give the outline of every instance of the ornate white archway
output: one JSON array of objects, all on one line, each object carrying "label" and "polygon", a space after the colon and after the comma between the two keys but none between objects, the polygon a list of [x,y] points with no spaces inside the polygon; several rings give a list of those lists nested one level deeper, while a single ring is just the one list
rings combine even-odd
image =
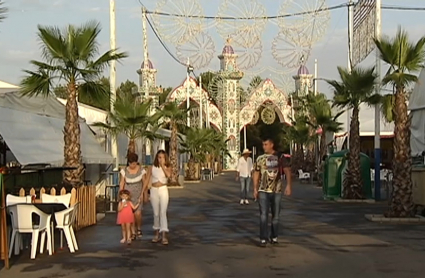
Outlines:
[{"label": "ornate white archway", "polygon": [[215,127],[220,131],[222,130],[222,125],[223,121],[221,113],[217,106],[212,103],[209,99],[208,93],[204,89],[200,89],[195,79],[191,78],[189,80],[185,79],[183,83],[172,91],[167,98],[167,101],[176,101],[180,104],[186,102],[187,98],[187,90],[189,90],[189,98],[199,106],[201,100],[205,105],[203,106],[206,111],[203,111],[203,114],[207,114],[207,110],[208,112],[208,118],[211,124]]},{"label": "ornate white archway", "polygon": [[242,106],[240,113],[239,126],[241,130],[245,126],[251,123],[254,117],[258,110],[258,108],[268,102],[273,104],[273,107],[279,118],[281,123],[290,123],[289,119],[291,114],[291,107],[288,101],[288,95],[284,92],[278,89],[270,79],[266,79],[254,90]]}]

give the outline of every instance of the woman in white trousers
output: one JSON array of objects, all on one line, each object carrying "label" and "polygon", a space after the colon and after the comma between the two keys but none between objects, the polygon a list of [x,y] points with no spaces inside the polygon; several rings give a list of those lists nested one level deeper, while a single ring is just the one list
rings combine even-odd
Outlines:
[{"label": "woman in white trousers", "polygon": [[161,241],[162,245],[168,245],[167,233],[170,231],[168,229],[167,212],[169,200],[169,195],[167,185],[171,174],[171,170],[168,156],[164,150],[159,150],[156,155],[154,161],[153,166],[149,167],[147,177],[150,181],[151,186],[150,193],[150,201],[153,209],[154,219],[153,230],[154,228],[154,237],[152,240],[153,243],[157,243]]}]

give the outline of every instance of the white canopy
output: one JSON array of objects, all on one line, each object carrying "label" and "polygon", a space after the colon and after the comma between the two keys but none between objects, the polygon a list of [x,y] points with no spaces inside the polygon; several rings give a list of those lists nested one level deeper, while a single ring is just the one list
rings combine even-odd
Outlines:
[{"label": "white canopy", "polygon": [[[22,165],[44,163],[49,163],[55,166],[63,165],[63,152],[64,148],[63,137],[63,131],[65,119],[65,107],[53,97],[44,98],[42,97],[32,97],[34,98],[21,97],[16,93],[6,93],[0,94],[0,133],[3,138],[20,164]],[[113,163],[114,160],[112,156],[105,152],[95,138],[94,134],[86,123],[81,118],[80,122],[81,136],[81,147],[83,163],[90,164],[104,164]]]},{"label": "white canopy", "polygon": [[414,88],[409,100],[408,108],[411,112],[411,140],[410,138],[411,152],[412,156],[417,156],[421,154],[425,149],[425,86],[425,70],[422,70],[419,76],[419,79]]}]

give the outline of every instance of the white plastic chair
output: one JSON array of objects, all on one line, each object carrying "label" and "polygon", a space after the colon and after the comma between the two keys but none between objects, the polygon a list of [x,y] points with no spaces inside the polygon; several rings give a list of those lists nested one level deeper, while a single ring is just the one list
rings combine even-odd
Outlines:
[{"label": "white plastic chair", "polygon": [[[63,231],[64,234],[67,241],[68,247],[71,253],[73,253],[78,250],[78,246],[74,231],[72,226],[75,221],[79,206],[79,202],[74,205],[62,211],[55,213],[56,227],[57,228]],[[60,247],[63,248],[63,235],[61,232],[61,238]]]},{"label": "white plastic chair", "polygon": [[[29,204],[17,204],[8,208],[10,214],[12,218],[13,227],[11,240],[10,244],[9,257],[11,257],[12,253],[12,247],[19,239],[18,235],[25,233],[32,233],[31,253],[30,258],[35,259],[37,250],[38,240],[40,234],[42,235],[40,245],[40,253],[43,253],[43,249],[45,236],[47,233],[47,243],[48,247],[49,255],[52,255],[51,242],[50,227],[51,215],[46,214],[37,208],[33,205]],[[39,221],[39,225],[33,225],[32,220],[32,214],[38,215],[40,219]]]},{"label": "white plastic chair", "polygon": [[[31,203],[31,196],[17,196],[9,194],[6,197],[6,207],[18,204]],[[19,255],[19,251],[23,249],[23,242],[22,237],[18,234],[16,241],[17,243],[19,240],[20,244],[16,244],[15,247],[15,255]],[[11,238],[12,232],[12,228],[8,226],[8,238]],[[11,219],[12,223],[11,222],[13,228],[13,218]]]},{"label": "white plastic chair", "polygon": [[297,177],[301,180],[309,180],[310,178],[310,173],[305,173],[301,170],[303,169],[299,169],[298,171],[299,177]]},{"label": "white plastic chair", "polygon": [[41,196],[41,202],[44,203],[59,203],[63,204],[68,208],[70,204],[71,197],[71,193],[70,193],[63,195],[52,195],[43,193]]},{"label": "white plastic chair", "polygon": [[6,199],[6,206],[9,206],[17,204],[27,203],[31,203],[31,196],[17,196],[9,194],[7,194]]}]

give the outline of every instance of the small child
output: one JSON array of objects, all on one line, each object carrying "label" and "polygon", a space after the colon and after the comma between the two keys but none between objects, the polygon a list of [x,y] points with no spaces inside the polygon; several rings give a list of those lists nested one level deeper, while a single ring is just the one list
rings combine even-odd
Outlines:
[{"label": "small child", "polygon": [[123,243],[127,242],[127,244],[131,244],[132,239],[131,238],[131,227],[134,222],[134,213],[133,211],[137,209],[140,205],[140,201],[135,205],[131,202],[130,197],[130,192],[124,189],[120,191],[119,196],[121,200],[118,205],[118,209],[117,224],[121,225],[123,239],[119,242]]}]

